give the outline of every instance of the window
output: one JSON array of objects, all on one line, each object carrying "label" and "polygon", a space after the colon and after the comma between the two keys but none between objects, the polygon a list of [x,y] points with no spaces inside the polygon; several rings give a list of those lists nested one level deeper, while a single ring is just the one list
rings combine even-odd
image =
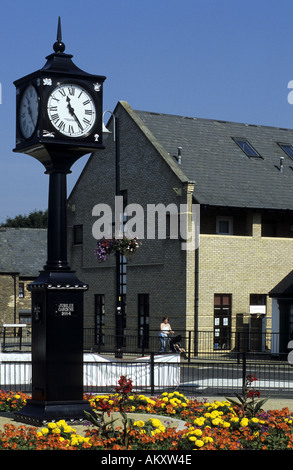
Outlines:
[{"label": "window", "polygon": [[231,325],[231,312],[232,294],[214,294],[214,349],[230,349]]},{"label": "window", "polygon": [[260,157],[260,155],[252,146],[246,139],[236,138],[238,139],[234,138],[233,139],[235,142],[248,157]]},{"label": "window", "polygon": [[19,298],[24,298],[25,293],[24,284],[23,282],[19,282]]},{"label": "window", "polygon": [[266,220],[262,220],[261,231],[262,238],[263,237],[276,237],[277,231],[277,223],[274,221]]},{"label": "window", "polygon": [[74,245],[78,245],[83,243],[83,225],[74,225],[73,228],[74,233],[73,235],[74,241]]},{"label": "window", "polygon": [[104,345],[105,339],[104,327],[105,323],[105,295],[103,294],[96,294],[95,297],[95,316],[96,338],[96,344],[99,345]]},{"label": "window", "polygon": [[264,294],[250,294],[250,314],[256,313],[259,314],[265,314],[266,312],[266,295]]},{"label": "window", "polygon": [[233,219],[232,217],[224,216],[220,216],[216,218],[216,233],[220,235],[232,235],[233,233]]},{"label": "window", "polygon": [[278,144],[285,153],[293,160],[293,146],[289,145],[282,144]]},{"label": "window", "polygon": [[145,348],[149,348],[149,294],[138,294],[138,347]]}]

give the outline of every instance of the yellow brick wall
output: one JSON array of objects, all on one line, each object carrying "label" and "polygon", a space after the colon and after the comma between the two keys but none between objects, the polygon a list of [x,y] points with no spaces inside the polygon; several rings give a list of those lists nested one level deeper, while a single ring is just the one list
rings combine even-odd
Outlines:
[{"label": "yellow brick wall", "polygon": [[[213,318],[214,294],[232,294],[232,331],[235,331],[236,321],[236,313],[249,314],[250,294],[266,294],[293,269],[293,240],[286,238],[261,238],[260,233],[260,224],[255,216],[255,222],[253,228],[253,237],[237,236],[201,235],[199,249],[199,298],[198,329],[201,331],[213,329]],[[266,326],[269,331],[271,327],[271,299],[267,297],[267,316]]]}]

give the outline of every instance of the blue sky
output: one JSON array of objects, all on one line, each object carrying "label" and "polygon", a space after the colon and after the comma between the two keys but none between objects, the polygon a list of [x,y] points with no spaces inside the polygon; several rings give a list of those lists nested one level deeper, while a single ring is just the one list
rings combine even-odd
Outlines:
[{"label": "blue sky", "polygon": [[[61,16],[63,40],[76,65],[87,72],[107,76],[104,86],[104,109],[113,110],[118,100],[127,101],[134,109],[289,128],[293,128],[293,105],[288,102],[288,82],[293,79],[293,0],[168,0],[113,0],[109,1],[85,0],[53,0],[49,2],[12,0],[0,9],[0,77],[2,96],[0,108],[0,224],[9,217],[47,208],[48,178],[41,164],[30,156],[12,152],[15,145],[15,88],[12,81],[43,67],[56,39],[58,16]],[[71,189],[88,157],[84,157],[72,167],[72,174],[68,176],[68,193]]]}]

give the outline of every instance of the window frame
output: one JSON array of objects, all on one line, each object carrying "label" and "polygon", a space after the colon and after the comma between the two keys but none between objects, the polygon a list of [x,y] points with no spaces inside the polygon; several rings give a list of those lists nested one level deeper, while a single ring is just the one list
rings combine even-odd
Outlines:
[{"label": "window frame", "polygon": [[[233,217],[231,216],[216,216],[216,234],[219,235],[233,235]],[[228,222],[228,232],[224,232],[220,231],[220,223],[222,222]]]},{"label": "window frame", "polygon": [[[213,323],[214,321],[213,330],[213,350],[231,350],[231,333],[232,311],[232,294],[224,294],[214,293],[214,308]],[[228,298],[228,303],[223,302],[225,298]],[[216,298],[220,300],[220,303],[216,302]]]},{"label": "window frame", "polygon": [[[260,154],[252,145],[248,140],[249,139],[238,137],[232,137],[233,140],[243,152],[247,157],[252,158],[263,158]],[[248,147],[251,151],[250,152],[246,151],[244,147],[240,145],[242,144],[241,143]]]},{"label": "window frame", "polygon": [[[290,159],[291,160],[293,161],[293,145],[289,144],[286,144],[278,142],[278,145],[281,149]],[[291,156],[289,150],[287,151],[286,149],[291,149],[292,153],[292,155]]]}]

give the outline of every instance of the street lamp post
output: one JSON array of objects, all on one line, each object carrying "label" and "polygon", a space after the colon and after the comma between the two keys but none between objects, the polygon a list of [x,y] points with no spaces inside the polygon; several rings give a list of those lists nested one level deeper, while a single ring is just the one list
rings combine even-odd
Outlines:
[{"label": "street lamp post", "polygon": [[[116,310],[115,314],[116,332],[116,346],[115,357],[122,357],[122,353],[121,349],[123,342],[123,302],[122,298],[123,294],[121,291],[121,257],[122,255],[118,252],[116,252]],[[120,196],[120,134],[119,119],[113,112],[109,111],[104,111],[103,118],[106,113],[110,113],[110,114],[113,119],[113,139],[115,143],[115,196]],[[106,133],[111,133],[107,128],[103,122],[103,132]],[[119,230],[124,221],[122,220],[119,225]]]}]

